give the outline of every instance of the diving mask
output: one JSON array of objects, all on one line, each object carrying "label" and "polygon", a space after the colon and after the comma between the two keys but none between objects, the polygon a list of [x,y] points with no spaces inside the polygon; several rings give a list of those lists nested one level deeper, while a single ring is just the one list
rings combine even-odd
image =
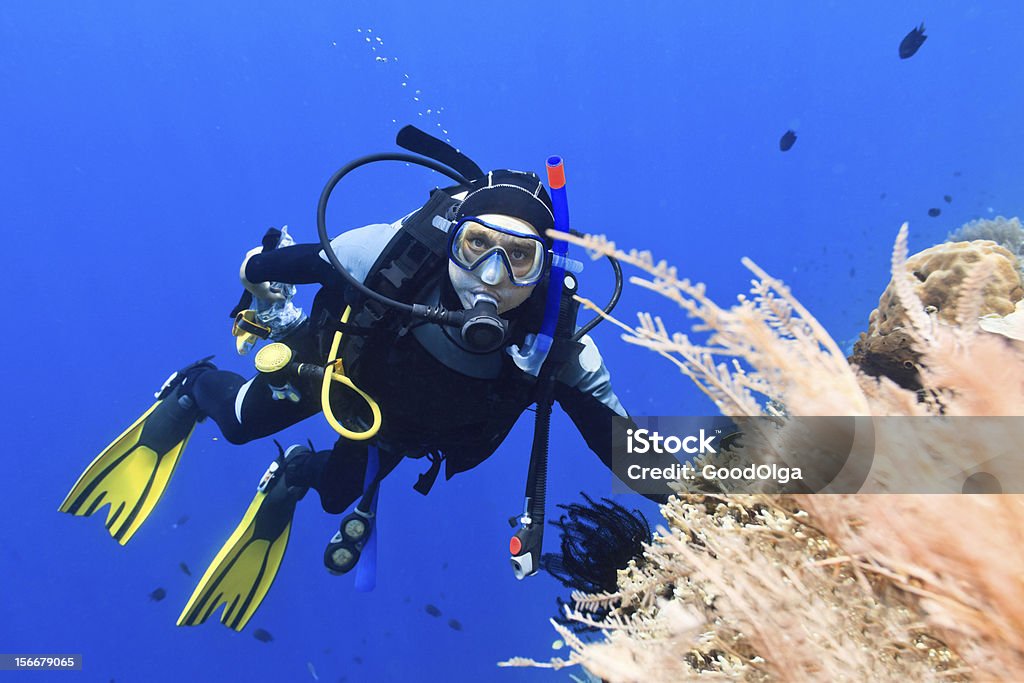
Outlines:
[{"label": "diving mask", "polygon": [[500,281],[489,282],[488,271],[494,270],[499,264],[504,267],[511,283],[517,286],[528,286],[537,284],[542,278],[550,259],[547,245],[538,235],[526,234],[490,223],[475,216],[467,216],[460,219],[450,227],[448,250],[450,260],[465,271],[476,271],[483,281],[493,285]]}]

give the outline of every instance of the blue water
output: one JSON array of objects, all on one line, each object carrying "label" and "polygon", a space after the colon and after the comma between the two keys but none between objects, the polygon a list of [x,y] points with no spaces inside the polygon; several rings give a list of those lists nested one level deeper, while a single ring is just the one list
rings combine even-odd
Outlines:
[{"label": "blue water", "polygon": [[[566,158],[573,225],[671,260],[726,305],[748,285],[742,255],[782,278],[840,341],[857,335],[887,281],[889,250],[901,222],[910,221],[912,250],[932,244],[970,218],[1022,214],[1024,88],[1018,75],[1024,8],[1019,2],[791,3],[506,3],[404,2],[215,3],[37,2],[0,4],[0,222],[5,232],[4,392],[6,521],[0,528],[0,651],[11,653],[82,653],[82,673],[0,674],[0,680],[119,681],[313,680],[330,681],[566,681],[566,672],[498,669],[494,663],[516,655],[548,658],[556,635],[547,622],[561,589],[546,575],[517,583],[507,565],[507,518],[520,509],[532,422],[527,414],[498,453],[478,469],[437,486],[427,499],[410,490],[422,464],[405,463],[381,491],[378,588],[367,594],[321,568],[321,549],[338,525],[309,497],[299,506],[287,559],[268,597],[246,631],[238,635],[213,621],[193,629],[173,624],[200,573],[241,516],[275,448],[268,441],[231,447],[210,423],[200,426],[162,503],[127,548],[108,538],[99,521],[57,514],[58,504],[88,461],[148,405],[149,397],[170,371],[211,352],[224,367],[249,375],[251,361],[234,355],[227,314],[238,298],[237,264],[270,225],[288,224],[299,242],[315,239],[315,203],[326,177],[356,155],[394,149],[394,134],[407,122],[449,139],[485,166],[541,170],[547,154]],[[635,414],[700,414],[712,407],[687,381],[654,355],[623,344],[611,325],[595,331],[621,400]],[[425,171],[396,165],[368,170],[341,189],[328,218],[333,232],[399,216],[417,206],[437,180]],[[555,411],[549,504],[610,493],[609,477],[564,415]],[[611,288],[605,264],[595,262],[584,275],[583,291],[603,301]],[[915,57],[898,60],[899,40],[923,19],[929,38]],[[315,417],[282,435],[330,445],[330,428]],[[618,311],[665,307],[641,290],[627,290]],[[790,127],[799,137],[791,152],[780,153],[777,140]],[[633,495],[623,499],[657,519],[657,510]],[[251,637],[256,627],[273,633],[270,644]],[[147,597],[158,586],[168,593],[160,603]]]}]

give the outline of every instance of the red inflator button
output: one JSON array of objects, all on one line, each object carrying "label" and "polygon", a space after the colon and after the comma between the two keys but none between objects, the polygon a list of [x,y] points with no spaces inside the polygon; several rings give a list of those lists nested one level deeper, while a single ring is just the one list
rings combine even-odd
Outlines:
[{"label": "red inflator button", "polygon": [[522,542],[517,536],[513,536],[510,541],[509,547],[510,549],[510,553],[514,556],[519,555],[522,549]]}]

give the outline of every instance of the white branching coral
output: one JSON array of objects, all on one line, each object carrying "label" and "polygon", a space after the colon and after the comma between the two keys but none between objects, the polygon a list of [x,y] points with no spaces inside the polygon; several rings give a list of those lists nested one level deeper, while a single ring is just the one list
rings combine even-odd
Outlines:
[{"label": "white branching coral", "polygon": [[[782,282],[768,275],[749,259],[741,261],[755,275],[749,296],[740,296],[738,304],[726,310],[707,297],[705,285],[676,277],[678,272],[663,261],[656,263],[649,252],[622,252],[601,236],[565,237],[597,255],[609,254],[646,272],[649,277],[630,277],[630,283],[652,290],[676,303],[688,316],[697,320],[692,331],[709,333],[705,344],[694,343],[686,333],[669,331],[661,318],[641,313],[636,328],[618,323],[626,332],[624,340],[653,350],[671,361],[718,405],[723,414],[733,416],[763,415],[763,403],[769,399],[783,400],[791,413],[801,415],[868,415],[868,404],[855,373],[832,338]],[[832,378],[827,395],[820,392],[810,380],[824,376]],[[598,310],[592,302],[583,300],[587,307]]]}]

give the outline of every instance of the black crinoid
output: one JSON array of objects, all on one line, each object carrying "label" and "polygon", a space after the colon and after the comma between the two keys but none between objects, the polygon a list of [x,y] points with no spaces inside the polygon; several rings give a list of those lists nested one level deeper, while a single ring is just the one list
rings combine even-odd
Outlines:
[{"label": "black crinoid", "polygon": [[[626,567],[631,559],[640,557],[645,543],[650,543],[652,535],[648,522],[638,510],[630,510],[606,498],[597,503],[584,493],[580,493],[586,502],[557,506],[566,512],[553,525],[560,530],[560,553],[543,554],[542,567],[567,588],[590,594],[615,592],[617,588],[617,571]],[[557,597],[559,613],[555,620],[567,625],[578,633],[596,630],[578,622],[566,620],[563,607],[568,603]],[[591,610],[592,615],[599,620],[605,616],[609,608]]]}]

